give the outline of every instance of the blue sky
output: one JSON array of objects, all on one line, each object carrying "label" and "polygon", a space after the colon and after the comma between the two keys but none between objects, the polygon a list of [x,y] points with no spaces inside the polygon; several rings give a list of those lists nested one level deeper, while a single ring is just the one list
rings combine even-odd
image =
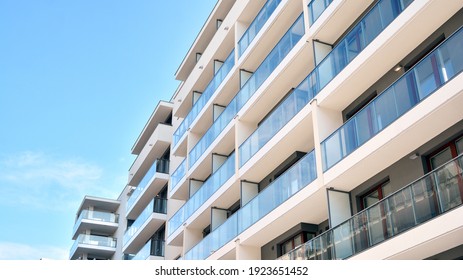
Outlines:
[{"label": "blue sky", "polygon": [[188,0],[165,1],[145,0],[0,0],[0,191],[0,259],[37,259],[41,258],[66,259],[72,243],[71,234],[77,208],[85,194],[116,198],[126,183],[128,170],[134,159],[129,151],[159,100],[169,100],[179,83],[174,78],[175,72],[217,0],[192,1]]}]

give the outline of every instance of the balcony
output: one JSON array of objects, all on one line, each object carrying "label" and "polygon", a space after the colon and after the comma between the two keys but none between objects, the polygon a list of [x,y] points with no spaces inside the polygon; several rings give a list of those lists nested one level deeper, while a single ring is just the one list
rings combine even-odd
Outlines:
[{"label": "balcony", "polygon": [[[132,148],[132,154],[139,155],[146,146],[147,143],[152,143],[151,140],[155,140],[152,137],[153,134],[163,135],[163,133],[157,133],[155,132],[159,125],[171,126],[171,122],[166,122],[169,118],[172,113],[173,107],[173,103],[165,101],[160,100],[154,109],[150,117],[141,132],[134,144]],[[168,139],[169,143],[172,139]],[[171,130],[169,136],[172,132]]]},{"label": "balcony", "polygon": [[124,235],[124,243],[123,252],[127,254],[131,254],[137,252],[142,246],[162,224],[166,222],[167,199],[155,197],[148,205],[139,216],[133,223],[126,231]]},{"label": "balcony", "polygon": [[261,85],[304,35],[304,24],[302,14],[293,24],[271,52],[269,54],[241,89],[235,96],[212,125],[189,153],[189,168],[191,168],[205,152],[206,150],[223,131],[236,115],[239,111],[253,95]]},{"label": "balcony", "polygon": [[196,102],[193,104],[192,108],[174,133],[173,136],[173,148],[175,149],[177,145],[183,137],[188,129],[191,125],[220,85],[224,80],[227,76],[235,64],[235,53],[233,49],[223,64],[215,74],[211,81]]},{"label": "balcony", "polygon": [[308,79],[305,79],[277,108],[268,116],[250,137],[247,138],[239,148],[240,156],[240,168],[269,141],[299,112],[306,106],[313,97],[308,90]]},{"label": "balcony", "polygon": [[412,1],[390,0],[381,0],[376,4],[370,10],[352,30],[348,33],[343,38],[306,78],[310,81],[310,86],[309,90],[311,95],[315,96],[332,80],[378,36],[394,19],[398,17],[401,13]]},{"label": "balcony", "polygon": [[169,147],[172,141],[172,137],[173,127],[169,124],[159,123],[153,131],[149,138],[145,140],[146,142],[145,146],[140,151],[138,155],[129,169],[129,176],[128,185],[136,185],[137,182],[139,182],[150,167],[149,164],[162,156]]},{"label": "balcony", "polygon": [[323,158],[323,170],[326,171],[365,143],[413,108],[419,103],[443,86],[463,70],[463,56],[458,50],[463,48],[463,31],[460,29],[442,43],[394,83],[374,99],[364,108],[356,114],[340,128],[321,143]]},{"label": "balcony", "polygon": [[165,252],[165,242],[162,240],[149,240],[145,245],[131,260],[164,260]]},{"label": "balcony", "polygon": [[186,164],[187,163],[186,159],[184,159],[173,173],[172,172],[171,178],[171,182],[169,194],[172,196],[180,185],[179,184],[185,176],[187,171]]},{"label": "balcony", "polygon": [[119,216],[113,213],[100,211],[90,210],[85,209],[81,211],[81,212],[74,226],[73,231],[73,238],[71,239],[76,239],[78,234],[87,230],[94,230],[98,232],[105,233],[109,235],[114,233],[118,227],[118,220]]},{"label": "balcony", "polygon": [[250,44],[273,13],[279,4],[280,4],[281,0],[267,0],[267,1],[247,29],[240,39],[238,43],[238,58],[242,55]]},{"label": "balcony", "polygon": [[217,171],[210,176],[206,182],[201,186],[199,190],[194,193],[190,198],[171,218],[168,223],[168,236],[172,235],[184,222],[188,219],[221,187],[235,174],[235,155],[233,152]]},{"label": "balcony", "polygon": [[159,159],[154,161],[152,165],[138,185],[133,192],[127,201],[126,210],[126,217],[130,219],[136,218],[141,212],[146,204],[167,184],[169,176],[169,160],[163,159]]},{"label": "balcony", "polygon": [[279,177],[271,184],[245,205],[231,216],[221,225],[209,234],[194,247],[185,254],[184,259],[190,260],[205,259],[229,242],[286,201],[317,178],[316,174],[315,157],[314,150],[306,155]]},{"label": "balcony", "polygon": [[304,244],[280,258],[284,260],[298,260],[302,259],[319,260],[345,259],[351,257],[414,228],[418,227],[461,206],[463,198],[463,154],[443,165],[424,176],[355,215],[346,221]]},{"label": "balcony", "polygon": [[104,258],[108,259],[112,257],[116,250],[116,239],[111,237],[98,236],[89,234],[80,234],[75,241],[69,255],[71,260],[79,259],[83,254],[87,254],[97,256],[100,258]]},{"label": "balcony", "polygon": [[310,25],[312,25],[333,1],[334,0],[313,0],[308,4],[309,16],[309,21]]},{"label": "balcony", "polygon": [[208,53],[213,53],[217,51],[217,49],[210,46],[217,46],[214,43],[221,39],[225,32],[224,27],[225,25],[221,26],[222,28],[217,29],[217,19],[223,20],[223,24],[227,24],[233,21],[234,17],[230,18],[230,15],[234,14],[235,6],[235,0],[231,1],[221,1],[216,4],[202,27],[180,65],[176,71],[175,76],[176,80],[183,81],[187,80],[190,75],[194,75],[194,67],[197,66],[197,61],[196,54],[200,53],[204,55]]}]

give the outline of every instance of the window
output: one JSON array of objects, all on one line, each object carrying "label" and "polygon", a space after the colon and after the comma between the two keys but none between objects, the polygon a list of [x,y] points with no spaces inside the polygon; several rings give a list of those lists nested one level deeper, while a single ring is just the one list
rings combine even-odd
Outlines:
[{"label": "window", "polygon": [[379,184],[371,189],[365,194],[360,197],[361,207],[362,210],[369,207],[379,201],[393,192],[392,189],[392,185],[391,185],[389,180],[387,180],[382,183]]},{"label": "window", "polygon": [[459,139],[456,142],[456,150],[458,154],[459,154],[463,153],[463,137]]},{"label": "window", "polygon": [[283,255],[287,253],[306,242],[315,237],[315,235],[316,234],[303,231],[299,233],[287,240],[280,244],[280,252],[279,256]]},{"label": "window", "polygon": [[204,238],[208,235],[210,234],[211,230],[211,225],[208,225],[208,226],[204,228],[202,232],[203,238]]},{"label": "window", "polygon": [[445,144],[432,153],[427,157],[427,161],[429,170],[430,171],[435,169],[454,158],[463,153],[463,137],[460,137]]},{"label": "window", "polygon": [[172,125],[172,112],[170,112],[168,116],[164,122],[165,124]]},{"label": "window", "polygon": [[167,183],[158,194],[157,197],[165,199],[167,199]]},{"label": "window", "polygon": [[[377,92],[375,91],[368,95],[369,96],[363,97],[363,96],[357,99],[354,103],[358,102],[358,104],[353,108],[344,113],[344,122],[348,121],[353,116],[362,109],[368,104],[369,104],[371,100],[372,100],[377,96]],[[359,101],[358,100],[360,99],[363,98],[363,100]]]},{"label": "window", "polygon": [[240,209],[241,205],[241,200],[236,201],[232,206],[230,206],[227,210],[227,219]]},{"label": "window", "polygon": [[367,242],[370,242],[370,244],[375,244],[384,240],[388,237],[388,233],[386,220],[381,217],[384,217],[387,210],[382,203],[376,204],[381,200],[386,197],[393,192],[392,185],[388,178],[372,188],[366,193],[360,197],[361,210],[369,208],[366,213],[370,221],[376,221],[374,222],[369,222],[367,227],[367,231],[361,233],[358,237],[357,245],[359,245],[362,247],[366,246]]},{"label": "window", "polygon": [[165,224],[161,226],[153,235],[151,239],[154,240],[164,240],[165,238]]},{"label": "window", "polygon": [[429,170],[435,170],[437,182],[435,188],[439,195],[439,203],[441,211],[444,212],[462,204],[463,192],[463,171],[461,167],[461,157],[460,162],[450,161],[463,153],[463,137],[455,139],[442,146],[436,151],[427,157],[427,162]]},{"label": "window", "polygon": [[414,57],[404,66],[404,70],[407,71],[411,68],[413,67],[428,54],[434,49],[442,42],[445,40],[445,36],[446,35],[442,34],[435,39],[435,40],[430,43],[419,53]]}]

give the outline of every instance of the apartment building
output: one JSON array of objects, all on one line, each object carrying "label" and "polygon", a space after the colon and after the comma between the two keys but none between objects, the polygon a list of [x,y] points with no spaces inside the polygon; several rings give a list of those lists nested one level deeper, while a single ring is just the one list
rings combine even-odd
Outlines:
[{"label": "apartment building", "polygon": [[[417,0],[219,0],[175,74],[181,84],[169,102],[160,102],[131,151],[138,156],[129,172],[129,182],[119,198],[119,228],[128,229],[123,237],[118,237],[117,248],[112,258],[153,259],[159,247],[164,259],[233,259],[463,259],[463,113],[463,1]],[[168,162],[168,172],[151,170],[160,162]]]},{"label": "apartment building", "polygon": [[[81,224],[88,221],[80,219],[82,211],[93,210],[86,196],[77,213],[73,239],[76,240],[70,254],[70,259],[89,259],[89,255],[95,251],[98,253],[96,259],[137,260],[153,259],[157,260],[164,259],[165,249],[165,229],[167,205],[167,190],[169,179],[169,168],[170,146],[173,133],[172,122],[172,103],[160,101],[153,112],[132,148],[132,154],[137,155],[129,170],[128,183],[119,196],[110,207],[99,204],[99,209],[103,209],[105,214],[116,218],[111,231],[102,231],[95,223],[91,223],[84,229]],[[94,242],[90,248],[81,240],[80,233],[90,235],[90,239],[103,240],[111,240],[111,242]],[[73,248],[77,246],[82,248],[76,252]],[[100,201],[105,201],[107,199],[91,198]]]},{"label": "apartment building", "polygon": [[78,210],[75,223],[72,234],[72,239],[75,240],[70,252],[69,258],[73,260],[77,259],[82,260],[100,260],[109,259],[116,253],[116,242],[115,233],[119,227],[119,215],[116,213],[121,201],[109,199],[87,196],[85,196]]}]

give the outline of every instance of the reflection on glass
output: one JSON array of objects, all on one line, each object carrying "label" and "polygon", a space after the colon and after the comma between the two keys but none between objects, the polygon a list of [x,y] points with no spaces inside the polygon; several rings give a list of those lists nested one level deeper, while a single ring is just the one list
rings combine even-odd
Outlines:
[{"label": "reflection on glass", "polygon": [[150,181],[152,180],[156,173],[163,173],[168,174],[169,172],[169,160],[165,159],[159,159],[155,161],[154,161],[151,167],[150,168],[146,173],[143,178],[135,189],[134,191],[127,201],[126,209],[129,210],[133,207],[135,202],[140,195],[144,192],[144,190],[148,188]]},{"label": "reflection on glass", "polygon": [[146,221],[148,221],[152,214],[155,213],[166,214],[167,206],[167,199],[161,198],[156,196],[148,205],[138,217],[134,222],[126,231],[124,234],[124,245],[126,245],[131,238],[142,228]]},{"label": "reflection on glass", "polygon": [[151,256],[164,257],[165,243],[163,240],[149,240],[141,250],[134,256],[129,260],[145,260],[149,258]]},{"label": "reflection on glass", "polygon": [[[324,172],[331,167],[378,133],[448,81],[463,70],[463,53],[456,50],[463,49],[463,32],[460,30],[446,40],[394,83],[379,95],[335,132],[322,142],[323,164]],[[450,159],[447,156],[443,161]]]},{"label": "reflection on glass", "polygon": [[[380,0],[361,20],[352,30],[347,33],[323,60],[317,66],[307,77],[312,83],[310,89],[312,96],[315,96],[363,50],[367,46],[408,6],[411,1],[389,0]],[[327,7],[332,1],[314,1],[309,4],[309,10],[312,14],[315,7]]]},{"label": "reflection on glass", "polygon": [[171,218],[168,222],[168,235],[170,235],[176,230],[192,215],[221,187],[235,174],[235,153],[231,154],[219,169],[216,170],[204,183],[199,190],[194,193],[190,198]]},{"label": "reflection on glass", "polygon": [[172,146],[175,147],[193,122],[199,114],[202,109],[206,104],[221,84],[233,67],[235,62],[234,59],[234,51],[233,49],[220,68],[216,72],[214,76],[210,82],[197,101],[193,105],[191,110],[179,126],[173,135],[173,141]]},{"label": "reflection on glass", "polygon": [[285,57],[288,53],[299,41],[305,32],[302,14],[293,24],[253,74],[211,126],[189,153],[189,169],[193,166],[199,158],[213,142],[232,120],[240,110],[248,101],[267,78]]},{"label": "reflection on glass", "polygon": [[96,246],[110,248],[116,248],[116,239],[112,237],[100,236],[88,234],[80,234],[75,241],[70,251],[70,257],[72,257],[76,251],[79,246],[79,245],[83,245]]},{"label": "reflection on glass", "polygon": [[94,210],[89,210],[85,209],[83,210],[82,210],[79,216],[74,225],[73,233],[77,233],[76,232],[83,219],[86,219],[99,222],[115,223],[119,223],[118,222],[119,215],[113,213]]},{"label": "reflection on glass", "polygon": [[[459,188],[463,188],[463,154],[442,165],[421,178],[373,204],[376,195],[371,195],[372,205],[352,217],[348,220],[318,236],[280,258],[280,259],[344,259],[356,254],[425,222],[435,217],[462,205],[463,194]],[[322,258],[316,252],[325,252]]]},{"label": "reflection on glass", "polygon": [[331,4],[333,0],[312,0],[308,5],[310,15],[309,17],[310,25],[312,25],[319,17],[326,8]]},{"label": "reflection on glass", "polygon": [[242,166],[256,153],[274,136],[301,110],[305,107],[312,98],[308,90],[308,81],[306,78],[270,115],[268,118],[266,118],[253,134],[239,147],[240,155],[240,167]]},{"label": "reflection on glass", "polygon": [[239,53],[238,51],[239,58],[248,47],[258,33],[277,7],[282,0],[267,0],[267,1],[259,12],[259,13],[239,40],[238,45]]},{"label": "reflection on glass", "polygon": [[185,158],[182,162],[172,174],[171,177],[171,184],[170,193],[171,193],[178,187],[178,183],[183,179],[186,173],[186,160]]},{"label": "reflection on glass", "polygon": [[231,216],[221,225],[213,231],[194,247],[184,255],[184,259],[205,259],[226,244],[253,224],[265,216],[303,188],[310,184],[316,177],[316,171],[314,150],[302,158],[255,197]]}]

